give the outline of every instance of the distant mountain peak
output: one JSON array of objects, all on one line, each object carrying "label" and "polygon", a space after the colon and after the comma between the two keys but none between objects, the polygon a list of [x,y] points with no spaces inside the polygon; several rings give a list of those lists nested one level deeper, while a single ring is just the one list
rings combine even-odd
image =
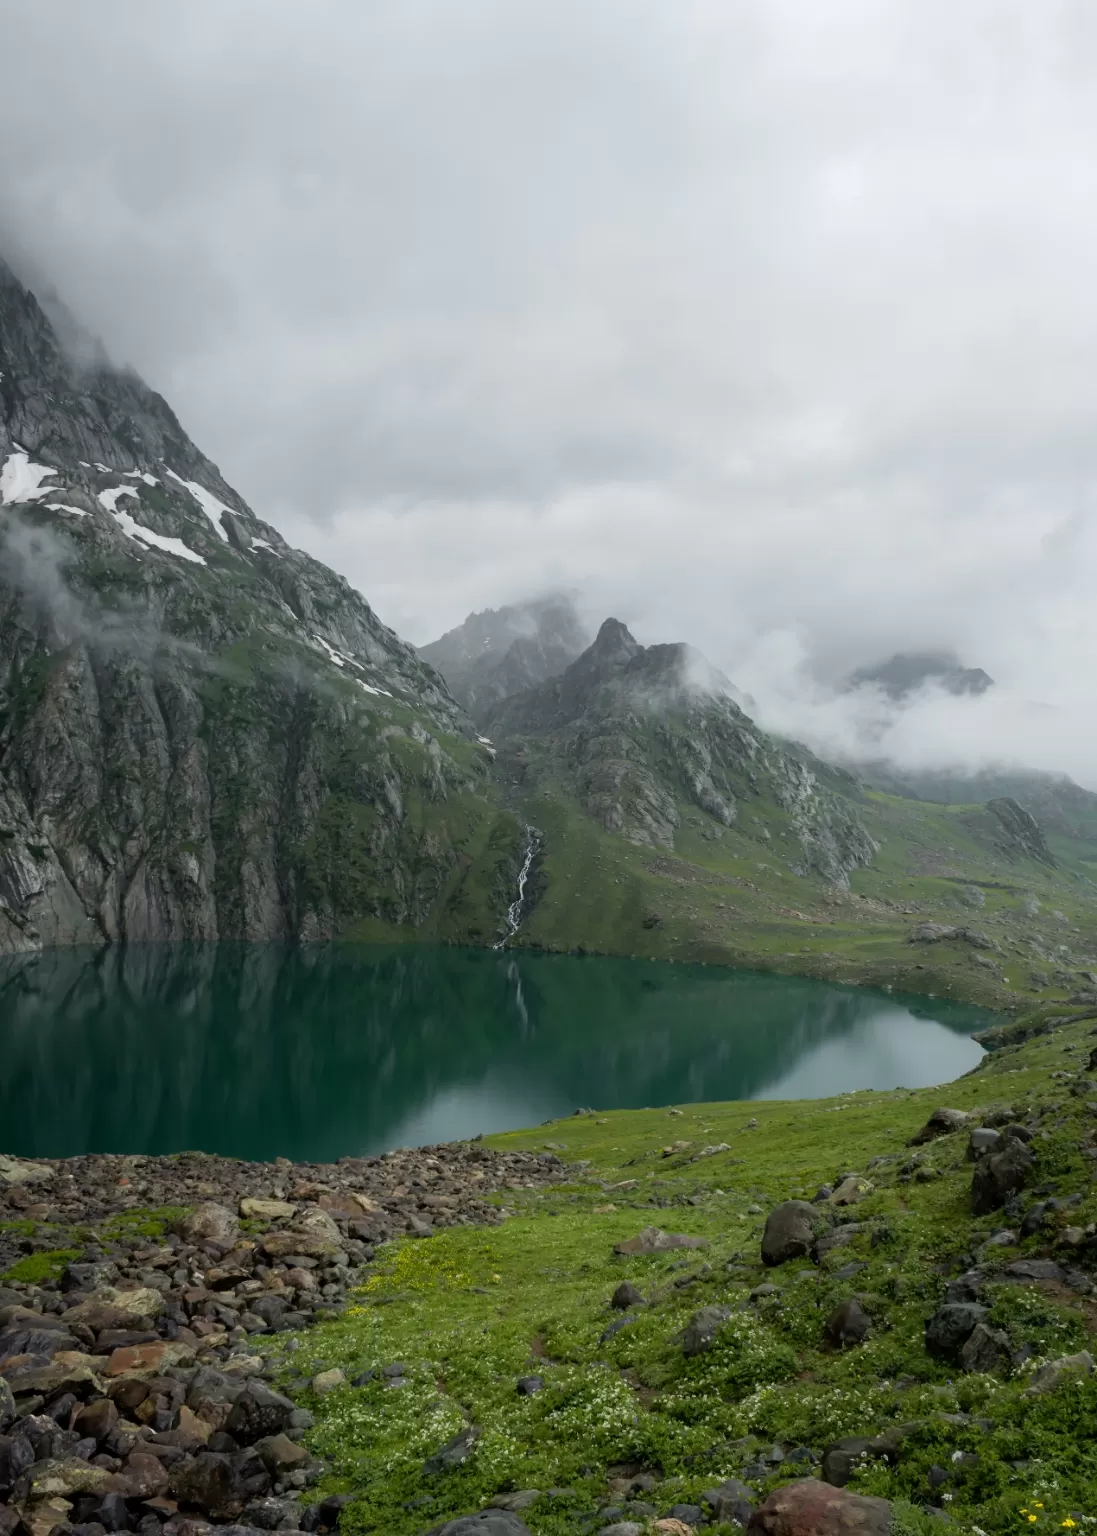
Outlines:
[{"label": "distant mountain peak", "polygon": [[643,649],[635,639],[625,625],[615,618],[610,617],[603,621],[589,650],[590,657],[600,665],[612,667],[624,666]]},{"label": "distant mountain peak", "polygon": [[570,595],[553,591],[528,601],[470,614],[463,623],[420,649],[420,655],[441,673],[455,698],[478,720],[497,703],[561,673],[590,644],[590,637]]},{"label": "distant mountain peak", "polygon": [[978,696],[994,686],[994,680],[983,669],[965,667],[956,654],[946,651],[935,652],[896,653],[884,661],[855,669],[846,679],[847,690],[868,686],[879,686],[892,700],[899,701],[929,684],[935,684],[952,694]]}]

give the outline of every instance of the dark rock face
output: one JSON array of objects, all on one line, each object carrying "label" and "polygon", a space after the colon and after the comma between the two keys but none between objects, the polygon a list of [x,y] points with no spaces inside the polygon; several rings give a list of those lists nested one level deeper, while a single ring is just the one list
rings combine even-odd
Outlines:
[{"label": "dark rock face", "polygon": [[889,1536],[891,1529],[891,1506],[886,1500],[856,1495],[817,1479],[807,1479],[788,1484],[772,1493],[752,1515],[747,1529],[751,1536]]},{"label": "dark rock face", "polygon": [[[101,354],[89,368],[71,362],[41,306],[0,262],[0,726],[0,952],[105,940],[326,938],[363,917],[422,927],[461,860],[469,820],[501,817],[517,842],[522,827],[485,798],[488,753],[467,759],[473,727],[433,670],[378,619],[346,581],[289,545],[255,516],[188,438],[165,402],[132,373],[112,368]],[[513,892],[512,853],[484,871],[500,921]],[[437,808],[429,837],[409,808],[423,797]]]},{"label": "dark rock face", "polygon": [[974,1215],[984,1215],[1002,1207],[1012,1197],[1022,1191],[1035,1164],[1035,1158],[1023,1142],[1014,1138],[1004,1138],[1006,1144],[1001,1151],[989,1153],[977,1162],[973,1174],[971,1192],[971,1208]]},{"label": "dark rock face", "polygon": [[761,1256],[766,1266],[775,1266],[792,1259],[804,1256],[811,1252],[815,1239],[815,1230],[818,1214],[810,1204],[804,1201],[792,1200],[777,1206],[768,1216],[762,1237]]},{"label": "dark rock face", "polygon": [[1050,866],[1055,866],[1055,860],[1047,845],[1042,828],[1033,815],[1010,796],[987,800],[987,811],[993,814],[1000,828],[1000,844],[1005,851],[1015,857],[1031,858]]},{"label": "dark rock face", "polygon": [[934,684],[955,695],[978,695],[993,686],[993,680],[982,668],[967,668],[952,654],[945,652],[912,653],[897,653],[885,661],[857,669],[847,679],[847,688],[874,686],[882,688],[892,699],[898,701],[928,684]]}]

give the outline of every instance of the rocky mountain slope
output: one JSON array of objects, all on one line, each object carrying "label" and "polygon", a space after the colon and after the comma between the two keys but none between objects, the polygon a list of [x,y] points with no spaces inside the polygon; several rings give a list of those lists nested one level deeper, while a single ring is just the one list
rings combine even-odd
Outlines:
[{"label": "rocky mountain slope", "polygon": [[88,348],[77,362],[32,294],[0,265],[0,950],[117,939],[326,937],[355,923],[475,939],[494,934],[509,899],[518,829],[484,794],[489,757],[438,674],[381,622],[345,580],[297,550],[255,515],[189,439],[165,402],[132,373],[113,368]]},{"label": "rocky mountain slope", "polygon": [[[520,944],[748,964],[1005,1004],[1020,991],[1072,993],[1093,968],[1094,865],[1075,833],[1090,813],[1072,802],[1062,826],[996,784],[987,804],[933,804],[883,790],[761,731],[743,711],[732,686],[685,645],[642,646],[611,620],[590,647],[571,606],[561,598],[475,616],[430,648],[477,715],[475,725],[431,663],[382,624],[359,593],[262,522],[190,440],[166,403],[131,372],[114,368],[55,306],[49,314],[6,268],[0,268],[0,951],[123,940],[333,938],[443,941]],[[523,869],[525,901],[512,905]]]},{"label": "rocky mountain slope", "polygon": [[421,649],[419,654],[441,673],[452,693],[476,720],[482,720],[495,704],[559,674],[588,646],[590,638],[570,598],[563,594],[551,594],[535,600],[468,615],[464,623]]},{"label": "rocky mountain slope", "polygon": [[710,819],[705,828],[715,837],[738,820],[740,803],[764,801],[780,808],[794,829],[804,867],[837,885],[848,884],[849,871],[872,860],[876,847],[850,802],[832,793],[805,762],[786,753],[752,723],[727,694],[723,679],[686,645],[640,646],[621,622],[609,618],[592,644],[562,675],[497,706],[487,717],[487,726],[498,739],[535,741],[538,754],[569,781],[590,817],[637,844],[673,849],[675,831],[682,823],[677,803],[684,798]]}]

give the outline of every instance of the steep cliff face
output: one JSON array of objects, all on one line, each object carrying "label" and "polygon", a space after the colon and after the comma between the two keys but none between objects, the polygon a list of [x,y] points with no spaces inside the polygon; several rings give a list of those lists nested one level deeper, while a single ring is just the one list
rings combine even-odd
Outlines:
[{"label": "steep cliff face", "polygon": [[472,939],[493,937],[509,899],[520,828],[485,792],[489,758],[438,674],[381,622],[343,579],[297,550],[256,517],[188,438],[166,403],[133,374],[115,369],[89,347],[77,362],[36,299],[0,264],[0,950],[118,939],[323,937],[347,931],[418,932]]},{"label": "steep cliff face", "polygon": [[851,870],[870,863],[877,847],[860,819],[855,804],[829,790],[808,763],[788,753],[754,724],[730,697],[728,681],[686,644],[642,647],[618,620],[605,621],[592,645],[562,675],[497,706],[486,718],[496,741],[527,741],[548,758],[544,768],[570,782],[591,818],[635,843],[673,849],[683,803],[695,805],[709,820],[711,835],[735,823],[744,804],[754,816],[768,807],[789,824],[802,849],[802,868],[844,887]]}]

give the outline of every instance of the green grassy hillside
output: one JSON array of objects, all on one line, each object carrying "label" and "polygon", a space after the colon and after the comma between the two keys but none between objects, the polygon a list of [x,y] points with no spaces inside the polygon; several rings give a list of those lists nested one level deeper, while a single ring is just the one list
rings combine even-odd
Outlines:
[{"label": "green grassy hillside", "polygon": [[[516,942],[546,947],[736,964],[951,997],[1007,1009],[1030,999],[1066,998],[1091,985],[1081,973],[1097,966],[1097,916],[1092,889],[1069,870],[1010,854],[997,840],[994,819],[983,807],[934,805],[869,791],[860,797],[857,811],[878,848],[870,866],[852,870],[845,891],[808,872],[793,873],[798,844],[787,813],[772,800],[759,799],[731,827],[717,828],[710,817],[681,800],[673,850],[635,844],[595,823],[560,779],[545,777],[518,802],[519,813],[544,833],[544,854],[537,880],[537,901]],[[928,923],[972,930],[989,941],[985,948],[964,939],[911,943],[912,932]]]},{"label": "green grassy hillside", "polygon": [[[532,1492],[521,1517],[538,1536],[597,1530],[616,1519],[648,1520],[678,1505],[704,1506],[704,1494],[729,1476],[743,1480],[755,1502],[786,1479],[819,1474],[823,1457],[842,1437],[862,1437],[863,1454],[852,1454],[849,1488],[893,1500],[896,1531],[933,1531],[941,1517],[978,1536],[1028,1529],[1083,1530],[1097,1518],[1097,1375],[1039,1373],[1044,1364],[1095,1346],[1097,1087],[1083,1072],[1096,1041],[1092,1016],[989,1055],[973,1073],[944,1089],[859,1093],[819,1102],[691,1105],[681,1110],[593,1113],[492,1140],[500,1148],[555,1149],[571,1166],[571,1182],[546,1192],[516,1187],[504,1197],[510,1217],[500,1229],[455,1228],[383,1249],[350,1314],[312,1331],[285,1359],[287,1380],[299,1389],[323,1367],[379,1374],[309,1401],[318,1415],[311,1442],[328,1467],[324,1489],[353,1492],[347,1528],[410,1535],[522,1489]],[[998,1125],[1019,1122],[1036,1158],[1022,1195],[1004,1210],[973,1216],[967,1128],[911,1150],[910,1137],[942,1103]],[[926,1351],[925,1328],[953,1279],[973,1268],[998,1357],[974,1370]],[[852,1173],[859,1176],[848,1207],[813,1206],[833,1242],[825,1254],[765,1268],[759,1250],[765,1216],[779,1201],[814,1198]],[[613,1247],[650,1224],[705,1240],[702,1249],[621,1258]],[[827,1341],[824,1327],[836,1308],[856,1296],[868,1321],[867,1337],[845,1348]],[[690,1356],[682,1332],[702,1307],[722,1308],[710,1349]],[[423,1461],[471,1426],[477,1431],[466,1457],[448,1471],[424,1473]],[[1054,1259],[1053,1267],[1011,1279],[1006,1269],[1020,1259]],[[623,1280],[643,1297],[622,1312],[608,1304]],[[399,1392],[378,1369],[395,1361],[405,1366]],[[541,1379],[529,1397],[516,1384],[531,1374]],[[1053,1196],[1058,1203],[1033,1221],[1033,1208]]]}]

